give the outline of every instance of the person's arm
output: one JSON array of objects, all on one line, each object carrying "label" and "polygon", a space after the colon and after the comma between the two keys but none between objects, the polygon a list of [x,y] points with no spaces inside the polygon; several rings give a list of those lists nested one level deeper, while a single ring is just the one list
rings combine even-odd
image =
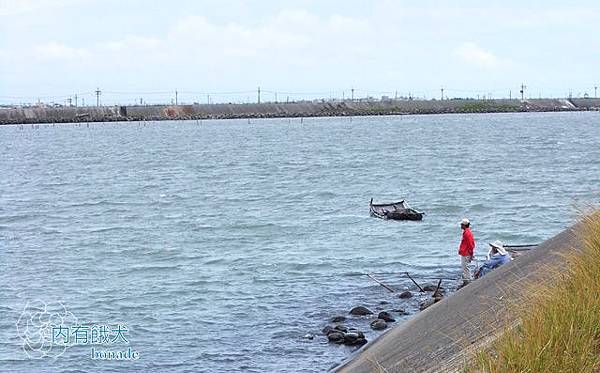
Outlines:
[{"label": "person's arm", "polygon": [[493,255],[490,259],[490,260],[486,262],[488,265],[488,267],[489,269],[493,269],[501,265],[503,261],[503,257],[498,255]]},{"label": "person's arm", "polygon": [[459,247],[458,253],[462,255],[466,250],[467,246],[467,242],[466,233],[464,230],[462,236],[461,241]]},{"label": "person's arm", "polygon": [[474,237],[471,230],[469,230],[468,241],[469,250],[470,256],[472,256],[474,255],[474,251],[475,245]]}]

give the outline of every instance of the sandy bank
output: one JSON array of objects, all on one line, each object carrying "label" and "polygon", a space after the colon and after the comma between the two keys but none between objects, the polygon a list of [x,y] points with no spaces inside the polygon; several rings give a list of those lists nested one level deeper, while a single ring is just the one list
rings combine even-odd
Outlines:
[{"label": "sandy bank", "polygon": [[524,291],[523,285],[528,282],[541,283],[550,278],[547,268],[565,266],[565,261],[561,255],[581,246],[575,232],[576,227],[571,227],[514,261],[494,271],[424,311],[405,323],[399,325],[365,347],[349,361],[335,369],[336,372],[445,372],[460,371],[464,366],[465,361],[480,349],[490,344],[505,325],[503,316],[509,304],[519,302]]}]

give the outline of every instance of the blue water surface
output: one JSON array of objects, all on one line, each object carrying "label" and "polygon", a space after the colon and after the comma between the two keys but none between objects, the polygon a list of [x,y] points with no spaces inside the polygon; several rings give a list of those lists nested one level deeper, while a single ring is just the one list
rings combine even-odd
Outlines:
[{"label": "blue water surface", "polygon": [[[459,261],[456,252],[460,237],[459,220],[471,218],[479,255],[488,252],[486,243],[497,239],[514,244],[539,243],[575,222],[580,213],[600,202],[600,113],[580,112],[333,118],[153,122],[0,126],[0,371],[21,372],[93,371],[114,372],[210,372],[323,371],[350,355],[355,348],[329,345],[320,331],[330,317],[361,303],[373,309],[413,308],[415,300],[403,301],[360,274],[371,271],[399,290],[412,285],[396,273],[407,271],[421,277],[458,277]],[[71,325],[127,325],[126,341],[103,344],[78,343],[62,352],[57,346],[45,358],[36,359],[35,333],[54,316],[68,313]],[[368,201],[373,197],[377,202],[404,199],[427,214],[422,222],[393,222],[368,217]],[[93,358],[91,348],[98,350],[138,350],[140,359],[111,361]],[[369,319],[354,319],[348,322],[366,331],[370,341],[379,334],[368,328]],[[399,323],[411,316],[398,316]]]}]

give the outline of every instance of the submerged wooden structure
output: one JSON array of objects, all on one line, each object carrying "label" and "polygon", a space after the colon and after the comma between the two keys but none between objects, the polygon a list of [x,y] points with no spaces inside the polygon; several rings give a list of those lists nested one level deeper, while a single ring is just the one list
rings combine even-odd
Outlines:
[{"label": "submerged wooden structure", "polygon": [[409,220],[418,221],[422,220],[424,213],[409,207],[407,203],[403,200],[397,202],[381,204],[373,204],[373,198],[371,198],[369,206],[370,208],[370,215],[376,217],[383,219],[402,220]]}]

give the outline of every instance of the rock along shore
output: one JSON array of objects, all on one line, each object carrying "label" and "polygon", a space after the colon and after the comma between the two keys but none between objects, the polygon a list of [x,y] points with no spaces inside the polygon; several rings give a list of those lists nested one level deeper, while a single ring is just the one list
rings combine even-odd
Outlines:
[{"label": "rock along shore", "polygon": [[495,100],[456,99],[444,100],[392,100],[370,101],[363,100],[325,101],[310,101],[283,103],[241,104],[217,104],[129,106],[71,107],[26,107],[0,108],[0,124],[56,123],[179,120],[254,118],[287,118],[341,116],[399,115],[418,114],[471,113],[576,111],[600,110],[600,99],[535,99],[522,101],[505,99]]},{"label": "rock along shore", "polygon": [[480,351],[490,346],[503,330],[512,323],[516,323],[516,319],[507,316],[509,307],[522,302],[528,284],[544,283],[552,278],[552,269],[556,270],[567,265],[564,255],[570,251],[583,247],[576,233],[577,225],[546,241],[535,249],[521,256],[516,260],[499,268],[482,278],[477,280],[379,337],[373,342],[364,346],[360,351],[346,362],[334,369],[335,372],[371,372],[375,371],[396,372],[458,372]]}]

